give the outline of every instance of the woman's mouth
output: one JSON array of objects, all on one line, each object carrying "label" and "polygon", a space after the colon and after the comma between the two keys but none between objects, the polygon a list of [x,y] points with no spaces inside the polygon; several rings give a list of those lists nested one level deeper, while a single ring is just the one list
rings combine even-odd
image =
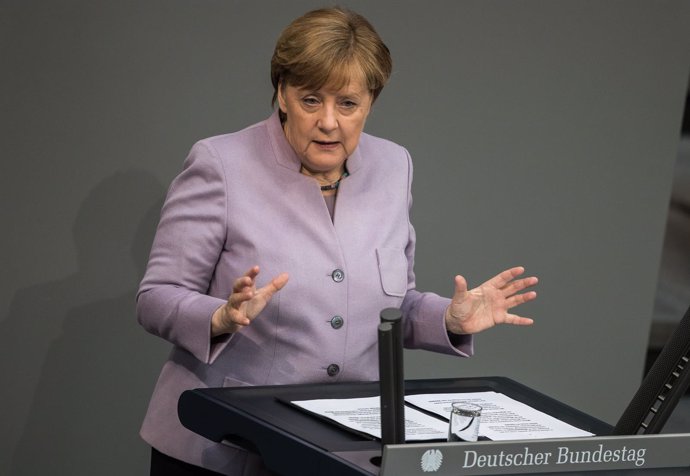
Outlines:
[{"label": "woman's mouth", "polygon": [[321,149],[327,150],[331,150],[337,148],[339,144],[339,142],[335,141],[334,142],[328,141],[320,141],[314,140],[313,142]]}]

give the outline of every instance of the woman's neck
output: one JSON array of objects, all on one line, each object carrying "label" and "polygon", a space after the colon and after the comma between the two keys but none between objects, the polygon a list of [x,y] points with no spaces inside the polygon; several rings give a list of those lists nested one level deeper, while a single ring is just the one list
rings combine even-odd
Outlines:
[{"label": "woman's neck", "polygon": [[348,175],[347,174],[344,164],[336,170],[325,172],[313,172],[302,166],[300,172],[304,175],[311,177],[317,181],[324,195],[331,195],[336,193],[341,179]]}]

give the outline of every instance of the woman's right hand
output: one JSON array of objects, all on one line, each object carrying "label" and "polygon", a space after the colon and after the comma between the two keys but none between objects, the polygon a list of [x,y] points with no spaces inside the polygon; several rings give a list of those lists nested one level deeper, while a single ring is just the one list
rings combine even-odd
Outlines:
[{"label": "woman's right hand", "polygon": [[235,281],[232,292],[226,304],[222,306],[213,313],[211,324],[211,336],[215,337],[224,334],[236,332],[249,325],[262,311],[276,292],[283,288],[289,278],[288,273],[283,273],[274,278],[264,287],[256,289],[256,278],[259,273],[259,266],[254,266],[241,277]]}]

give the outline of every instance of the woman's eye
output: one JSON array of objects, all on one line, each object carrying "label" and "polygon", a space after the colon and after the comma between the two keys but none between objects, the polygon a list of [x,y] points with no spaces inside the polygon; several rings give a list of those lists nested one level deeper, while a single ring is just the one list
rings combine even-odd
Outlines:
[{"label": "woman's eye", "polygon": [[306,97],[302,100],[305,105],[309,106],[313,106],[318,105],[319,102],[317,98],[313,97]]},{"label": "woman's eye", "polygon": [[356,107],[357,105],[358,104],[353,101],[346,100],[346,101],[341,102],[341,106],[347,109],[351,109]]}]

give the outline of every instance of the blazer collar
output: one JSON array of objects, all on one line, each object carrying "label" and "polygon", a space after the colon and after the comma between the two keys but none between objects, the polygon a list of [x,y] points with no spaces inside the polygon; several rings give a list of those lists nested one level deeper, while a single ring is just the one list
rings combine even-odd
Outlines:
[{"label": "blazer collar", "polygon": [[[269,137],[277,162],[282,166],[294,171],[299,172],[301,165],[301,160],[287,140],[280,122],[277,108],[274,112],[266,121]],[[362,165],[363,161],[360,152],[359,144],[347,160],[347,169],[350,174],[356,173]]]}]

